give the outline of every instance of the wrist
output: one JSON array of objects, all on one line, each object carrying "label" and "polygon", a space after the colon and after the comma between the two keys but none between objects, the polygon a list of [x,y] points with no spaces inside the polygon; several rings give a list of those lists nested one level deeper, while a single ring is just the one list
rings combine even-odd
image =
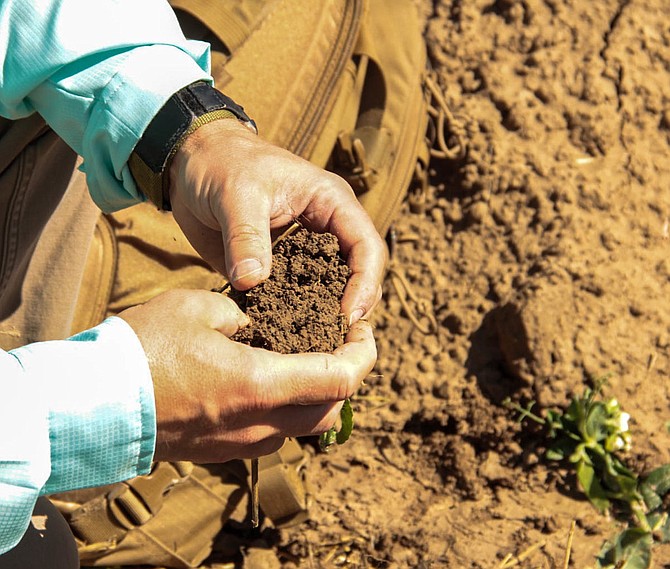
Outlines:
[{"label": "wrist", "polygon": [[199,158],[204,168],[212,167],[211,160],[216,160],[217,167],[230,156],[238,154],[241,141],[257,142],[259,140],[255,132],[237,120],[220,120],[205,124],[196,130],[183,137],[181,143],[177,146],[166,170],[165,176],[170,194],[179,186],[189,185],[187,181],[193,174],[187,175],[187,167]]},{"label": "wrist", "polygon": [[145,131],[129,158],[128,165],[141,192],[161,210],[171,210],[169,195],[169,171],[171,162],[185,140],[201,127],[212,122],[224,119],[235,119],[256,132],[255,122],[247,116],[242,107],[205,82],[199,81],[181,89],[172,96],[156,115]]}]

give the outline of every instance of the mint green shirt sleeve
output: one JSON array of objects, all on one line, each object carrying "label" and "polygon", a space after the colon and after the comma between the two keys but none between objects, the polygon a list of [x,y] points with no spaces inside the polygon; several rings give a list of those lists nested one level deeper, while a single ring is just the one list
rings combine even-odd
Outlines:
[{"label": "mint green shirt sleeve", "polygon": [[150,371],[140,342],[128,324],[120,318],[112,317],[96,327],[65,340],[36,343],[8,352],[0,351],[0,533],[0,554],[12,548],[20,540],[27,527],[38,495],[108,484],[149,472],[155,446],[155,405]]},{"label": "mint green shirt sleeve", "polygon": [[[110,213],[143,200],[128,169],[127,160],[149,122],[173,93],[196,80],[212,81],[209,71],[209,45],[185,39],[167,0],[0,0],[0,116],[16,120],[37,112],[81,157],[92,197],[101,209]],[[149,472],[155,444],[155,409],[150,373],[141,345],[130,327],[122,319],[114,318],[69,340],[33,344],[10,352],[0,353],[0,554],[13,547],[25,532],[37,495],[106,484]]]},{"label": "mint green shirt sleeve", "polygon": [[149,122],[171,95],[184,86],[198,80],[212,81],[209,71],[209,44],[185,39],[167,0],[0,0],[0,115],[12,119],[22,118],[36,111],[83,159],[83,168],[94,201],[105,212],[115,211],[145,200],[136,187],[127,165],[128,158]]}]

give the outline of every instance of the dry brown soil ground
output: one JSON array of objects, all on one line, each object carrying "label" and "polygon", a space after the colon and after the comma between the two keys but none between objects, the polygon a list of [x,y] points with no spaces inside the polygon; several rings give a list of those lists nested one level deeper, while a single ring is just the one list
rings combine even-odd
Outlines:
[{"label": "dry brown soil ground", "polygon": [[[283,567],[407,567],[496,568],[507,554],[518,555],[536,546],[518,567],[562,567],[570,524],[576,522],[570,567],[589,568],[604,541],[620,526],[616,520],[599,515],[580,494],[568,470],[543,462],[538,441],[524,432],[500,401],[506,396],[537,401],[536,410],[563,405],[595,377],[610,374],[606,395],[615,396],[632,416],[633,446],[628,459],[638,472],[670,461],[669,407],[670,304],[670,5],[667,0],[438,0],[421,2],[430,54],[451,107],[468,128],[469,152],[463,161],[434,168],[425,207],[405,208],[395,223],[398,239],[396,261],[439,324],[437,332],[424,334],[409,319],[391,279],[387,279],[384,302],[374,319],[379,349],[377,372],[354,402],[357,424],[352,439],[333,453],[315,455],[307,472],[313,489],[312,521],[279,535]],[[670,566],[670,550],[656,547],[653,567]]]},{"label": "dry brown soil ground", "polygon": [[[499,568],[510,554],[519,568],[562,568],[569,549],[571,569],[591,568],[603,543],[622,528],[620,520],[600,515],[581,494],[569,469],[543,460],[543,438],[519,423],[501,403],[508,396],[520,402],[536,401],[535,412],[563,406],[597,377],[609,376],[604,395],[617,398],[632,418],[633,447],[625,460],[640,474],[670,461],[670,98],[670,0],[416,0],[424,17],[430,57],[450,106],[467,131],[468,153],[461,161],[433,165],[430,188],[420,199],[409,199],[394,224],[397,242],[383,301],[373,318],[380,356],[374,373],[354,400],[356,427],[350,441],[329,454],[314,453],[307,470],[312,496],[311,520],[296,527],[263,533],[247,568]],[[670,546],[655,547],[653,568],[670,567]],[[397,273],[405,276],[416,298],[403,306]],[[574,539],[568,548],[568,535],[574,521]]]}]

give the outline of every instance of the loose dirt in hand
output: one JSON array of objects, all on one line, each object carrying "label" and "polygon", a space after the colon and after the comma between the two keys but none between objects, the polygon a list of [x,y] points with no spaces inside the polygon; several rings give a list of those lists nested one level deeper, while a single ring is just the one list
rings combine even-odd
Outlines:
[{"label": "loose dirt in hand", "polygon": [[350,270],[340,255],[337,239],[332,234],[318,234],[300,228],[278,241],[273,248],[273,256],[271,277],[247,292],[233,291],[230,295],[250,318],[251,324],[237,332],[232,339],[239,342],[281,353],[322,352],[331,352],[344,342],[345,324],[340,307],[343,293]]}]

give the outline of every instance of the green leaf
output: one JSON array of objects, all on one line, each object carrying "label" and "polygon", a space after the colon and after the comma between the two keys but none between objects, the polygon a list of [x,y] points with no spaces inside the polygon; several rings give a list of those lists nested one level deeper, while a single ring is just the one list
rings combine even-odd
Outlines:
[{"label": "green leaf", "polygon": [[600,478],[605,489],[619,495],[619,499],[627,501],[635,499],[639,499],[637,476],[612,454],[605,453],[604,457],[596,463],[596,471],[600,472]]},{"label": "green leaf", "polygon": [[612,470],[619,476],[624,476],[630,479],[635,481],[637,483],[638,478],[636,474],[629,468],[618,458],[612,454],[608,454],[609,458],[608,465],[610,465]]},{"label": "green leaf", "polygon": [[571,401],[567,409],[564,414],[565,417],[570,419],[577,422],[582,414],[583,405],[581,400],[579,396],[575,396]]},{"label": "green leaf", "polygon": [[545,456],[550,460],[562,460],[573,454],[576,446],[575,441],[566,437],[561,437],[552,445],[546,450]]},{"label": "green leaf", "polygon": [[604,406],[601,402],[598,402],[593,404],[589,410],[585,423],[585,437],[589,440],[603,441],[607,435],[607,429],[606,422],[608,418],[608,414]]},{"label": "green leaf", "polygon": [[338,445],[344,444],[349,438],[353,430],[354,424],[353,418],[354,414],[349,399],[346,399],[342,407],[340,414],[342,425],[340,430],[335,437]]},{"label": "green leaf", "polygon": [[341,427],[338,432],[334,427],[320,435],[319,442],[320,451],[329,452],[335,444],[342,445],[349,439],[354,427],[353,412],[349,399],[346,399],[340,411]]},{"label": "green leaf", "polygon": [[566,455],[563,452],[560,448],[553,447],[548,449],[545,453],[546,458],[549,460],[559,461],[564,459]]},{"label": "green leaf", "polygon": [[584,492],[593,505],[603,514],[609,507],[610,503],[604,490],[595,474],[593,466],[583,461],[576,463],[576,474]]},{"label": "green leaf", "polygon": [[646,569],[650,567],[651,561],[651,557],[652,537],[650,533],[645,531],[640,528],[626,529],[616,537],[614,543],[607,542],[603,547],[597,559],[596,568],[601,569],[615,567],[618,569]]},{"label": "green leaf", "polygon": [[670,463],[653,470],[645,479],[643,483],[650,486],[658,496],[663,497],[670,489]]},{"label": "green leaf", "polygon": [[662,505],[662,500],[660,496],[655,492],[651,485],[648,485],[644,482],[639,485],[639,491],[643,499],[646,506],[649,511],[654,511]]},{"label": "green leaf", "polygon": [[655,534],[662,543],[666,543],[670,542],[670,516],[666,516],[663,524],[658,530],[658,534]]},{"label": "green leaf", "polygon": [[662,498],[670,489],[670,464],[659,467],[651,472],[639,485],[639,491],[643,498],[648,510],[652,511],[658,509],[662,504]]},{"label": "green leaf", "polygon": [[[664,514],[658,512],[654,512],[646,515],[646,517],[648,524],[651,528],[655,528],[661,522],[665,523],[668,517],[664,518]],[[659,526],[658,530],[662,530],[662,525]]]}]

